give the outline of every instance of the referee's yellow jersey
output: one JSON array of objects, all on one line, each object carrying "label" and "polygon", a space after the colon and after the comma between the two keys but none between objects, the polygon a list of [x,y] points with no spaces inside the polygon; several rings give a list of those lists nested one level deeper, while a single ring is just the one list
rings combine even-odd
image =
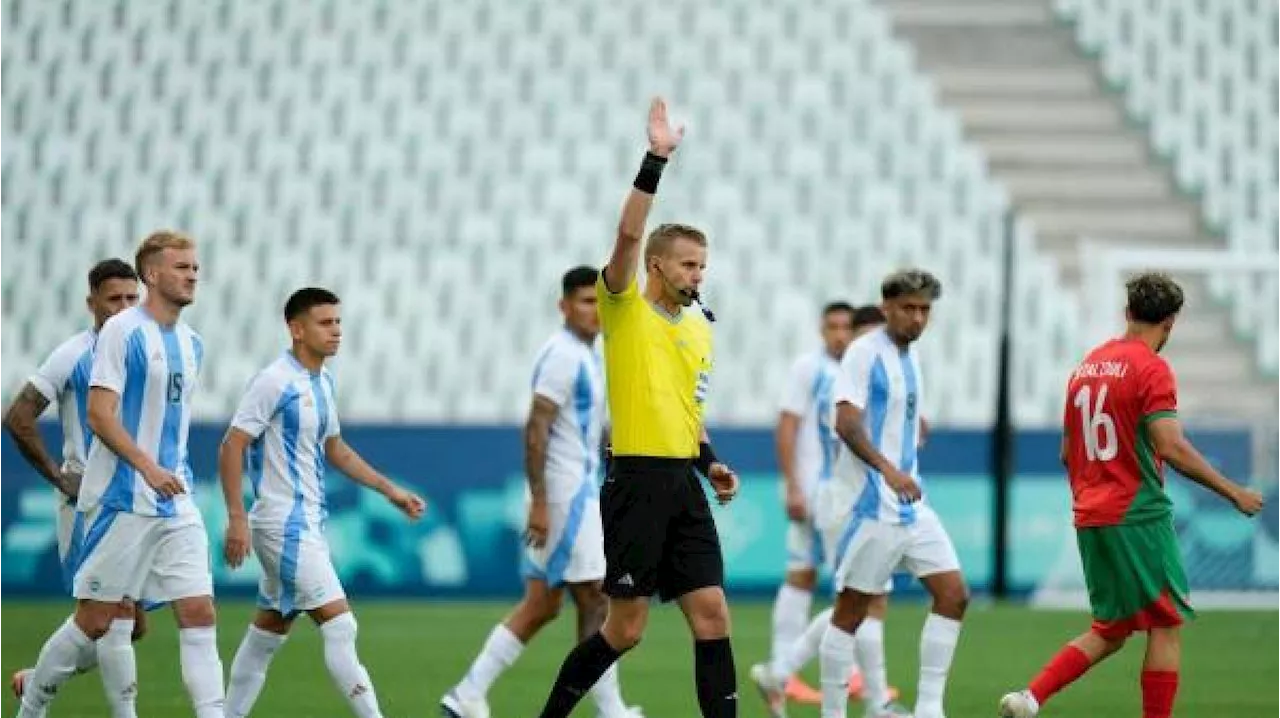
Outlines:
[{"label": "referee's yellow jersey", "polygon": [[611,425],[611,442],[614,455],[687,458],[698,456],[704,405],[712,366],[712,341],[709,323],[699,312],[684,310],[674,319],[655,309],[641,294],[635,277],[621,293],[610,293],[601,274],[596,286],[603,335],[607,390]]}]

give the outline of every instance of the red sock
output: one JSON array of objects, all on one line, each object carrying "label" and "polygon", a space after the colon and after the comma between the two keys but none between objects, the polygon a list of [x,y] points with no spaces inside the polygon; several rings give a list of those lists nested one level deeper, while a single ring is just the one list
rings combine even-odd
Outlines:
[{"label": "red sock", "polygon": [[1069,643],[1059,651],[1030,683],[1028,688],[1037,701],[1042,705],[1053,695],[1085,673],[1092,665],[1090,659],[1079,649]]},{"label": "red sock", "polygon": [[1158,671],[1144,670],[1141,675],[1141,682],[1143,701],[1143,718],[1170,718],[1174,703],[1179,681],[1179,675],[1177,671]]}]

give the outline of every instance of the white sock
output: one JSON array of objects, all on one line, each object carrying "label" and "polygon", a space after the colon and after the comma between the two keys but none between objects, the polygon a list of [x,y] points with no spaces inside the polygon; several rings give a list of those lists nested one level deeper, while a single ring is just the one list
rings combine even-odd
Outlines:
[{"label": "white sock", "polygon": [[217,649],[215,626],[205,627],[183,628],[179,630],[181,671],[183,680],[195,710],[196,718],[224,718],[224,703],[223,668]]},{"label": "white sock", "polygon": [[881,707],[890,701],[886,671],[884,649],[884,624],[880,619],[867,616],[860,625],[855,635],[856,653],[857,662],[863,676],[864,702],[867,707]]},{"label": "white sock", "polygon": [[784,682],[799,671],[817,656],[822,638],[828,625],[830,625],[834,609],[829,607],[815,616],[797,639],[773,661],[771,669],[776,680]]},{"label": "white sock", "polygon": [[610,666],[593,687],[590,692],[593,700],[597,707],[598,713],[601,718],[615,718],[626,715],[627,707],[622,699],[618,671],[618,666],[616,662]]},{"label": "white sock", "polygon": [[772,613],[772,661],[776,664],[780,662],[783,654],[789,651],[794,642],[800,638],[808,624],[813,595],[811,591],[800,589],[785,583],[778,590]]},{"label": "white sock", "polygon": [[100,665],[101,677],[113,718],[136,718],[137,678],[136,659],[132,644],[132,634],[135,624],[133,619],[116,618],[110,625],[107,632],[96,644],[96,658]]},{"label": "white sock", "polygon": [[960,632],[961,622],[932,613],[925,620],[920,643],[920,674],[917,695],[917,701],[914,713],[918,718],[932,718],[942,715],[942,705],[946,681]]},{"label": "white sock", "polygon": [[524,649],[524,644],[501,622],[492,630],[483,647],[463,679],[455,688],[458,697],[467,701],[483,700],[491,686],[498,676],[516,661]]},{"label": "white sock", "polygon": [[241,718],[248,715],[260,693],[265,682],[267,670],[276,652],[286,640],[286,636],[265,631],[250,624],[238,649],[232,664],[226,698],[226,718]]},{"label": "white sock", "polygon": [[828,624],[821,641],[819,653],[821,666],[822,718],[846,718],[848,680],[854,663],[855,643],[854,635],[846,632],[833,624]]},{"label": "white sock", "polygon": [[27,677],[18,718],[38,718],[43,716],[45,707],[51,702],[60,686],[76,673],[77,663],[82,650],[93,647],[94,642],[79,629],[71,616],[53,633],[43,646],[36,664]]},{"label": "white sock", "polygon": [[365,668],[361,665],[356,652],[357,623],[352,613],[348,612],[329,620],[319,627],[324,641],[324,654],[326,665],[338,688],[346,698],[354,713],[360,718],[382,718],[372,682]]}]

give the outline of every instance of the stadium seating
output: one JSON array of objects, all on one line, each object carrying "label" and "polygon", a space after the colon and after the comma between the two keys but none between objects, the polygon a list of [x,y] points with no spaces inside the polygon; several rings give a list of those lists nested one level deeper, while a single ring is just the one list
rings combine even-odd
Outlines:
[{"label": "stadium seating", "polygon": [[[653,221],[681,220],[706,228],[712,239],[707,299],[720,317],[710,419],[727,424],[770,421],[781,377],[794,354],[815,344],[817,310],[830,298],[874,301],[881,276],[904,263],[929,267],[944,281],[945,293],[923,345],[929,418],[952,425],[986,424],[994,411],[1001,251],[1007,196],[915,63],[912,47],[893,36],[884,10],[863,0],[820,0],[810,3],[563,2],[525,7],[502,2],[116,3],[9,0],[5,20],[4,147],[4,390],[10,393],[44,353],[79,325],[84,268],[99,256],[126,255],[147,231],[165,225],[188,230],[201,241],[204,285],[189,318],[211,347],[197,414],[224,419],[251,373],[284,345],[278,310],[289,289],[311,282],[331,287],[345,298],[347,343],[337,364],[340,401],[350,420],[510,421],[524,411],[531,358],[555,323],[558,276],[572,264],[606,259],[621,201],[643,146],[643,111],[650,94],[665,93],[689,125],[687,141],[664,183]],[[1080,350],[1079,305],[1021,224],[1018,233],[1020,271],[1014,304],[1019,353],[1013,406],[1024,425],[1056,423],[1062,373]],[[1213,195],[1229,218],[1240,205]]]},{"label": "stadium seating", "polygon": [[[1056,0],[1059,15],[1074,22],[1080,47],[1098,56],[1105,79],[1123,91],[1128,114],[1146,125],[1154,151],[1171,162],[1174,175],[1181,189],[1199,197],[1208,227],[1224,235],[1230,248],[1247,253],[1277,252],[1277,102],[1276,3],[1267,0],[1134,2],[1111,0]],[[1217,276],[1211,285],[1218,297],[1231,299],[1233,328],[1239,335],[1256,338],[1258,363],[1273,375],[1277,368],[1276,275],[1263,276]]]}]

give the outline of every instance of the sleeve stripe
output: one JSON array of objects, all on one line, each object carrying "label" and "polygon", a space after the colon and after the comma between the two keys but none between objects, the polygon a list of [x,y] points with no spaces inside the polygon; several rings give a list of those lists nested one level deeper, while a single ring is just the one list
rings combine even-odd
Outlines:
[{"label": "sleeve stripe", "polygon": [[1144,427],[1151,422],[1163,418],[1177,418],[1177,411],[1172,409],[1167,410],[1159,410],[1148,414],[1142,417],[1141,423]]}]

